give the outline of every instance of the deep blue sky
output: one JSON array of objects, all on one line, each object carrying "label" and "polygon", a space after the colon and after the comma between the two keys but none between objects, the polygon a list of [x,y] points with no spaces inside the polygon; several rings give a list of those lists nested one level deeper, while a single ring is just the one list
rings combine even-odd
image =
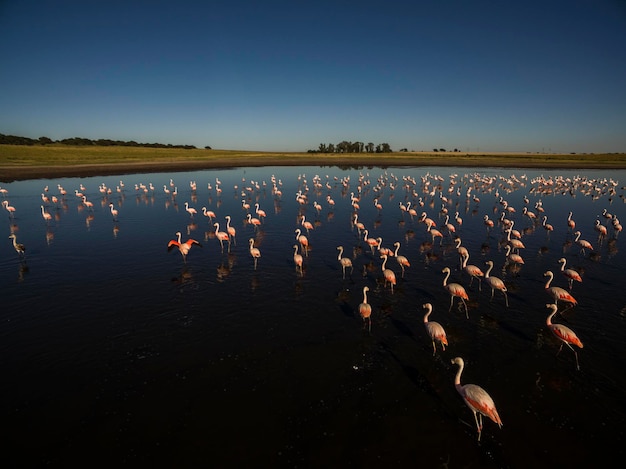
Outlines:
[{"label": "deep blue sky", "polygon": [[626,152],[626,4],[623,0],[429,1],[229,1],[122,1],[4,0],[0,4],[0,133],[57,139],[70,137],[103,138],[252,150],[303,151],[343,140],[391,144],[392,149],[428,150],[435,148],[488,151]]}]

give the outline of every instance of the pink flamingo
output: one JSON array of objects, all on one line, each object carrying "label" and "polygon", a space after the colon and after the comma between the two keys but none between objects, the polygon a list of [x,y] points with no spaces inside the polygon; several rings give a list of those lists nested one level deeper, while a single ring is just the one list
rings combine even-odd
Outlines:
[{"label": "pink flamingo", "polygon": [[191,218],[193,218],[196,213],[197,215],[197,210],[194,208],[193,207],[189,207],[189,203],[187,202],[184,203],[185,207],[185,210],[189,213]]},{"label": "pink flamingo", "polygon": [[582,349],[583,348],[583,344],[574,332],[567,326],[560,324],[553,324],[551,320],[557,311],[557,304],[545,304],[551,311],[546,320],[546,324],[553,334],[557,338],[562,342],[557,354],[561,351],[563,344],[565,344],[574,352],[576,359],[576,364],[577,370],[580,370],[577,353],[572,344],[577,346]]},{"label": "pink flamingo", "polygon": [[228,250],[230,253],[230,238],[227,232],[219,231],[219,223],[215,222],[217,223],[214,223],[215,229],[215,235],[216,237],[220,242],[223,253],[223,242],[226,241],[228,242]]},{"label": "pink flamingo", "polygon": [[341,246],[337,246],[337,250],[339,250],[338,259],[342,267],[343,275],[344,280],[345,278],[345,272],[347,268],[351,268],[351,275],[353,271],[353,265],[351,259],[346,257],[342,257],[343,252],[345,247]]},{"label": "pink flamingo", "polygon": [[385,284],[389,283],[391,287],[391,292],[393,295],[393,288],[395,284],[396,286],[396,277],[394,272],[390,269],[386,268],[386,264],[388,257],[385,253],[381,257],[383,260],[384,258],[383,263],[381,268],[383,272],[383,275],[385,280]]},{"label": "pink flamingo", "polygon": [[562,258],[558,261],[561,265],[561,271],[568,280],[570,292],[573,286],[573,281],[582,282],[582,278],[577,270],[571,269],[565,269],[566,262],[566,258]]},{"label": "pink flamingo", "polygon": [[372,309],[370,305],[367,300],[367,293],[369,290],[369,286],[363,286],[363,302],[359,304],[359,313],[362,318],[364,322],[364,327],[366,322],[368,325],[368,329],[371,333],[371,315]]},{"label": "pink flamingo", "polygon": [[224,217],[227,221],[227,232],[230,238],[234,241],[234,242],[236,246],[236,229],[230,225],[231,217],[228,215]]},{"label": "pink flamingo", "polygon": [[47,222],[51,221],[52,217],[50,213],[46,212],[43,205],[41,205],[41,208],[42,216],[46,222]]},{"label": "pink flamingo", "polygon": [[584,256],[585,252],[585,249],[593,250],[593,247],[591,243],[586,240],[582,239],[580,239],[581,233],[580,231],[577,231],[573,234],[575,234],[575,243],[579,245],[581,248],[581,252]]},{"label": "pink flamingo", "polygon": [[372,255],[374,254],[374,248],[378,246],[379,244],[378,240],[373,238],[369,238],[368,235],[368,231],[367,229],[363,231],[364,235],[364,241],[369,245],[371,249]]},{"label": "pink flamingo", "polygon": [[14,206],[9,205],[9,201],[5,200],[2,203],[2,204],[9,213],[9,215],[12,219],[16,210]]},{"label": "pink flamingo", "polygon": [[296,243],[293,247],[294,251],[293,260],[297,271],[302,275],[303,271],[303,257],[302,255],[298,253],[298,246]]},{"label": "pink flamingo", "polygon": [[500,290],[503,294],[505,298],[505,303],[508,308],[508,302],[507,289],[503,281],[499,277],[490,276],[490,273],[493,267],[493,261],[489,260],[485,264],[489,266],[486,272],[484,277],[486,282],[491,288],[492,292],[491,299],[493,300],[494,293],[496,289]]},{"label": "pink flamingo", "polygon": [[400,242],[396,242],[394,243],[395,249],[394,255],[395,257],[397,262],[400,266],[402,270],[402,276],[404,276],[405,268],[406,267],[410,267],[410,263],[408,259],[404,256],[403,255],[399,255],[398,253],[400,246]]},{"label": "pink flamingo", "polygon": [[565,289],[558,287],[550,286],[554,276],[552,271],[546,271],[543,276],[548,277],[545,287],[546,292],[554,298],[555,304],[557,304],[559,300],[565,302],[570,303],[571,307],[575,306],[577,304],[577,300],[569,293]]},{"label": "pink flamingo", "polygon": [[181,232],[176,232],[177,240],[170,240],[168,244],[168,251],[172,250],[173,248],[177,247],[182,256],[185,263],[186,263],[186,257],[193,245],[197,245],[201,247],[203,246],[197,241],[193,239],[189,239],[183,243],[181,241]]},{"label": "pink flamingo", "polygon": [[463,399],[465,403],[470,409],[473,412],[478,433],[478,441],[480,441],[483,426],[482,419],[483,415],[489,418],[501,428],[502,423],[493,400],[487,392],[480,386],[472,384],[461,385],[461,377],[464,367],[464,360],[460,357],[456,357],[451,362],[459,366],[458,370],[456,374],[454,383],[456,389]]},{"label": "pink flamingo", "polygon": [[300,243],[301,248],[305,251],[305,256],[308,256],[308,249],[309,243],[308,238],[304,235],[301,234],[301,230],[296,228],[295,232],[296,236],[295,235],[296,240]]},{"label": "pink flamingo", "polygon": [[470,286],[471,286],[474,278],[478,279],[479,283],[479,291],[481,291],[481,287],[482,279],[485,275],[482,270],[478,267],[472,264],[468,265],[467,263],[470,256],[467,251],[463,257],[463,261],[462,266],[464,270],[470,277]]},{"label": "pink flamingo", "polygon": [[445,351],[445,347],[448,343],[446,333],[442,325],[437,322],[429,321],[429,317],[432,312],[432,303],[426,303],[422,305],[426,312],[423,319],[423,321],[427,332],[432,341],[433,349],[433,355],[437,354],[436,353],[436,347],[435,340],[439,341],[443,351]]},{"label": "pink flamingo", "polygon": [[254,239],[250,237],[249,242],[249,251],[251,255],[254,259],[254,271],[255,269],[256,271],[258,258],[262,257],[261,256],[261,253],[259,249],[255,247],[254,246]]},{"label": "pink flamingo", "polygon": [[448,292],[451,296],[451,299],[449,311],[451,310],[453,303],[455,297],[458,297],[462,302],[465,307],[466,315],[469,320],[468,309],[465,300],[470,300],[463,286],[457,283],[447,283],[449,277],[451,273],[450,267],[444,267],[441,271],[446,274],[446,275],[443,281],[443,286]]}]

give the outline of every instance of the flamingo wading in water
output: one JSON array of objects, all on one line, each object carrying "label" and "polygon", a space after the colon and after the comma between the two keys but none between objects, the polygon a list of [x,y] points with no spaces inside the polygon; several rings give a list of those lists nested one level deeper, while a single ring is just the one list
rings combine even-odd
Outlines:
[{"label": "flamingo wading in water", "polygon": [[390,269],[386,268],[386,264],[388,257],[385,253],[381,257],[383,260],[384,258],[383,263],[381,268],[383,272],[383,275],[385,280],[385,284],[389,283],[391,287],[391,291],[393,294],[393,288],[395,284],[396,286],[396,277],[394,272]]},{"label": "flamingo wading in water", "polygon": [[508,302],[507,289],[503,281],[499,277],[490,276],[490,273],[493,267],[493,261],[489,260],[485,264],[489,266],[485,273],[484,277],[486,282],[491,288],[492,293],[491,298],[493,300],[495,289],[501,290],[505,298],[505,303],[508,308]]},{"label": "flamingo wading in water", "polygon": [[368,329],[371,333],[371,314],[372,310],[371,306],[367,301],[367,293],[369,290],[369,286],[363,286],[363,302],[359,304],[359,313],[362,318],[364,322],[364,327],[366,322],[368,325]]},{"label": "flamingo wading in water", "polygon": [[543,276],[548,277],[548,279],[544,287],[547,293],[553,297],[556,305],[559,300],[570,304],[570,308],[576,305],[577,301],[571,294],[561,287],[551,286],[550,285],[553,279],[554,275],[552,271],[546,271]]},{"label": "flamingo wading in water", "polygon": [[256,271],[258,258],[262,257],[261,256],[261,253],[259,249],[255,247],[254,246],[254,239],[250,237],[249,242],[249,251],[251,255],[254,259],[254,268]]},{"label": "flamingo wading in water", "polygon": [[345,272],[347,268],[351,269],[350,273],[352,274],[353,270],[353,265],[351,259],[346,257],[342,257],[343,252],[345,247],[341,246],[337,246],[337,250],[339,250],[338,259],[342,267],[343,275],[344,280],[345,278]]},{"label": "flamingo wading in water", "polygon": [[457,283],[447,283],[449,277],[451,273],[450,267],[444,267],[441,272],[446,274],[443,283],[444,288],[446,289],[451,296],[450,306],[449,311],[451,311],[453,303],[455,297],[459,298],[465,307],[466,315],[469,320],[468,309],[465,300],[470,300],[463,286]]},{"label": "flamingo wading in water", "polygon": [[12,239],[13,246],[18,255],[23,256],[25,253],[26,248],[25,248],[24,244],[18,243],[17,243],[15,234],[11,234],[8,239]]},{"label": "flamingo wading in water", "polygon": [[426,330],[429,336],[432,341],[433,349],[433,355],[437,354],[436,353],[436,346],[435,341],[439,341],[443,351],[445,351],[445,347],[448,343],[445,331],[442,325],[437,322],[429,321],[429,317],[432,312],[432,303],[426,303],[422,306],[426,311],[423,320]]},{"label": "flamingo wading in water", "polygon": [[172,250],[173,248],[177,247],[182,256],[185,263],[186,263],[186,257],[190,250],[193,245],[197,245],[201,247],[203,246],[197,241],[193,239],[189,239],[183,243],[181,241],[181,232],[176,232],[177,240],[170,240],[168,244],[168,251]]},{"label": "flamingo wading in water", "polygon": [[459,367],[456,374],[454,382],[456,389],[463,399],[465,403],[470,409],[473,412],[478,433],[478,441],[480,441],[483,426],[482,419],[482,415],[486,416],[502,428],[502,423],[493,400],[489,394],[480,386],[473,384],[469,384],[461,385],[461,377],[464,367],[464,360],[460,357],[456,357],[451,362]]},{"label": "flamingo wading in water", "polygon": [[551,311],[546,320],[546,324],[556,338],[561,341],[561,345],[557,353],[558,356],[564,343],[575,353],[577,371],[580,370],[577,353],[571,344],[578,346],[579,348],[583,348],[583,344],[574,332],[567,326],[560,324],[553,324],[551,320],[556,313],[558,308],[556,304],[545,304]]}]

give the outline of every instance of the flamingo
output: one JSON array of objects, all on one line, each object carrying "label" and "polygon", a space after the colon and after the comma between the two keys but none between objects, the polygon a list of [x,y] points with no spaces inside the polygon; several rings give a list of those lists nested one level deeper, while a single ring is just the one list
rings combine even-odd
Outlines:
[{"label": "flamingo", "polygon": [[576,224],[574,220],[572,219],[572,215],[573,215],[572,211],[569,211],[568,217],[567,220],[568,228],[573,232],[575,228]]},{"label": "flamingo", "polygon": [[293,258],[295,266],[297,271],[302,275],[303,271],[303,257],[302,255],[298,253],[298,246],[296,243],[293,247],[294,251]]},{"label": "flamingo", "polygon": [[462,241],[460,237],[458,237],[453,241],[455,242],[455,246],[460,257],[461,263],[462,265],[465,254],[469,254],[468,249],[463,246],[461,246]]},{"label": "flamingo", "polygon": [[581,233],[580,231],[577,231],[573,234],[575,234],[575,243],[579,245],[581,248],[581,252],[584,256],[585,252],[585,249],[593,250],[593,247],[591,243],[586,240],[582,239],[580,239]]},{"label": "flamingo", "polygon": [[295,231],[296,235],[295,237],[298,242],[300,243],[301,247],[305,252],[305,256],[308,256],[308,249],[309,243],[308,238],[304,235],[301,234],[301,230],[300,229],[296,229]]},{"label": "flamingo", "polygon": [[366,228],[363,232],[364,234],[364,241],[369,245],[371,249],[372,255],[374,254],[374,248],[378,246],[379,244],[378,240],[374,238],[369,238],[368,235],[369,232]]},{"label": "flamingo", "polygon": [[503,281],[499,277],[489,276],[494,264],[493,261],[489,260],[485,264],[489,266],[485,273],[485,280],[491,288],[492,292],[491,299],[493,300],[494,293],[496,289],[500,290],[503,294],[505,298],[505,303],[508,308],[508,302],[507,289]]},{"label": "flamingo", "polygon": [[552,288],[550,285],[554,275],[552,271],[546,271],[543,276],[548,277],[545,287],[546,292],[554,298],[555,304],[557,304],[559,300],[570,303],[571,307],[577,305],[577,301],[572,295],[562,288],[554,286]]},{"label": "flamingo", "polygon": [[451,299],[449,311],[451,310],[454,301],[454,297],[458,297],[462,302],[465,307],[466,312],[466,316],[469,320],[467,305],[465,300],[470,300],[463,286],[457,283],[447,283],[449,277],[451,273],[450,267],[444,267],[441,272],[446,274],[443,283],[444,288],[446,289],[451,296]]},{"label": "flamingo", "polygon": [[306,221],[305,215],[302,215],[301,220],[301,225],[307,230],[307,234],[310,230],[313,230],[314,228],[312,223],[308,221]]},{"label": "flamingo", "polygon": [[440,238],[440,246],[442,245],[443,235],[440,231],[434,228],[432,228],[433,224],[429,221],[427,231],[431,234],[433,245],[435,241],[436,236]]},{"label": "flamingo", "polygon": [[46,222],[49,222],[52,218],[51,214],[45,211],[44,207],[45,206],[41,205],[41,210],[42,216]]},{"label": "flamingo", "polygon": [[189,239],[183,243],[181,241],[181,232],[176,232],[177,240],[170,240],[168,244],[168,251],[172,250],[173,248],[177,247],[182,256],[185,263],[186,263],[186,257],[193,245],[197,245],[201,247],[203,246],[197,241],[193,239]]},{"label": "flamingo", "polygon": [[338,259],[342,267],[343,275],[344,280],[345,278],[345,272],[347,268],[351,268],[351,275],[353,271],[353,267],[351,259],[346,257],[341,257],[345,248],[342,246],[337,246],[337,250],[339,250]]},{"label": "flamingo", "polygon": [[400,242],[395,242],[394,245],[396,249],[395,250],[394,255],[398,264],[399,264],[402,270],[402,276],[404,276],[405,268],[406,267],[410,267],[410,263],[408,259],[404,256],[403,255],[399,255],[398,253],[400,246]]},{"label": "flamingo", "polygon": [[547,218],[548,218],[545,214],[543,217],[542,225],[549,237],[550,232],[554,230],[553,225],[547,223]]},{"label": "flamingo", "polygon": [[574,332],[567,326],[560,324],[553,324],[552,321],[553,316],[557,313],[558,306],[555,304],[545,304],[551,311],[546,320],[546,324],[553,334],[557,338],[562,342],[557,354],[561,351],[563,344],[565,344],[574,352],[576,359],[576,364],[577,370],[580,370],[577,353],[571,344],[578,346],[579,348],[583,348],[583,344]]},{"label": "flamingo", "polygon": [[185,209],[189,214],[192,219],[197,212],[197,211],[195,208],[191,207],[189,207],[189,203],[187,202],[184,203],[185,207]]},{"label": "flamingo", "polygon": [[259,203],[255,203],[255,213],[258,215],[259,219],[266,217],[266,212],[262,209],[258,208],[260,207],[260,204]]},{"label": "flamingo", "polygon": [[478,441],[480,441],[483,424],[482,423],[482,417],[483,415],[489,418],[501,428],[502,423],[493,400],[489,394],[480,386],[472,384],[461,385],[461,377],[464,367],[464,360],[460,357],[456,357],[450,362],[459,366],[454,382],[456,389],[463,399],[465,403],[470,409],[473,412],[478,433]]},{"label": "flamingo", "polygon": [[494,227],[494,223],[493,220],[489,219],[489,217],[488,215],[484,215],[483,220],[485,227],[486,225],[487,233]]},{"label": "flamingo", "polygon": [[215,215],[214,211],[208,210],[207,209],[204,205],[202,208],[203,215],[209,218],[209,222],[211,223],[214,217],[215,219],[216,217],[216,213]]},{"label": "flamingo", "polygon": [[247,215],[247,219],[248,223],[253,225],[255,230],[257,229],[257,227],[261,225],[261,221],[257,218],[253,217],[252,216],[249,212]]},{"label": "flamingo", "polygon": [[231,218],[232,217],[228,215],[224,217],[227,221],[227,232],[228,234],[236,244],[236,237],[235,239],[236,233],[236,229],[230,225]]},{"label": "flamingo", "polygon": [[117,220],[118,212],[118,210],[114,208],[114,204],[112,203],[109,204],[110,210],[110,211],[114,220]]},{"label": "flamingo", "polygon": [[441,324],[437,322],[433,321],[429,321],[429,316],[432,312],[432,303],[426,303],[422,305],[426,312],[423,319],[423,321],[427,332],[432,341],[433,349],[433,357],[436,353],[436,347],[435,340],[439,341],[443,351],[445,351],[445,347],[448,343],[445,330]]},{"label": "flamingo", "polygon": [[507,244],[505,248],[506,250],[506,255],[505,253],[507,263],[512,264],[523,264],[525,263],[523,259],[520,255],[515,253],[511,253],[512,248],[511,245]]},{"label": "flamingo", "polygon": [[360,236],[361,231],[365,230],[365,227],[363,223],[358,221],[358,213],[356,213],[354,214],[353,225],[356,226],[359,233]]},{"label": "flamingo", "polygon": [[363,302],[359,304],[359,313],[362,318],[364,322],[364,326],[365,326],[366,321],[368,325],[368,329],[371,333],[371,314],[372,310],[371,306],[367,301],[367,293],[369,290],[369,286],[363,286]]},{"label": "flamingo", "polygon": [[383,263],[381,268],[385,280],[385,284],[389,283],[391,287],[391,291],[393,294],[393,288],[395,284],[396,286],[396,277],[394,272],[390,269],[386,269],[386,264],[388,257],[386,254],[379,256],[383,259]]},{"label": "flamingo", "polygon": [[570,292],[572,289],[573,281],[582,282],[582,278],[577,270],[571,269],[565,269],[566,262],[567,262],[565,258],[562,258],[557,261],[561,264],[561,271],[568,280]]},{"label": "flamingo", "polygon": [[512,229],[512,225],[507,231],[507,240],[508,244],[510,244],[514,251],[519,252],[519,249],[525,249],[525,245],[524,244],[521,240],[516,238],[512,239],[511,240]]},{"label": "flamingo", "polygon": [[256,271],[258,258],[262,257],[261,256],[261,253],[259,249],[255,247],[254,246],[254,239],[250,237],[249,242],[249,251],[251,255],[254,259],[254,268]]},{"label": "flamingo", "polygon": [[600,240],[607,236],[607,230],[606,226],[602,225],[600,221],[601,220],[596,219],[594,228],[598,233],[598,239]]},{"label": "flamingo", "polygon": [[466,273],[470,276],[470,286],[471,286],[474,278],[478,279],[479,283],[479,291],[481,291],[481,287],[482,279],[485,275],[483,271],[478,267],[471,264],[467,264],[470,256],[468,251],[464,254],[463,259],[462,267]]},{"label": "flamingo", "polygon": [[9,201],[5,200],[2,203],[2,204],[9,213],[9,215],[12,219],[16,210],[15,207],[9,205]]},{"label": "flamingo", "polygon": [[13,246],[16,252],[21,256],[25,255],[25,253],[26,249],[24,244],[18,243],[16,241],[16,234],[12,234],[7,238],[12,239]]},{"label": "flamingo", "polygon": [[83,199],[83,203],[89,210],[93,210],[93,203],[90,201],[88,201],[86,196],[83,196],[82,201]]},{"label": "flamingo", "polygon": [[228,250],[230,253],[230,238],[227,232],[219,231],[219,222],[218,224],[217,222],[213,224],[215,228],[215,235],[216,237],[220,242],[223,253],[223,242],[226,241],[228,242]]}]

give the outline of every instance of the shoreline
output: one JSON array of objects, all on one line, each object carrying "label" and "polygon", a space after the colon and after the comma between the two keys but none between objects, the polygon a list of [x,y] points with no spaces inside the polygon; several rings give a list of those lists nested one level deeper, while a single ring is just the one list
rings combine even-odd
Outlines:
[{"label": "shoreline", "polygon": [[585,160],[573,158],[569,159],[562,155],[456,154],[445,154],[441,155],[408,153],[401,155],[395,154],[375,156],[365,155],[274,154],[256,154],[250,155],[234,155],[222,158],[178,159],[106,163],[55,165],[46,166],[22,164],[6,165],[0,164],[0,181],[6,183],[14,181],[34,179],[48,179],[64,177],[87,177],[159,172],[177,172],[245,167],[288,166],[331,166],[356,168],[421,167],[431,166],[475,168],[566,169],[626,169],[626,164],[622,159],[614,160],[600,160],[596,158]]}]

